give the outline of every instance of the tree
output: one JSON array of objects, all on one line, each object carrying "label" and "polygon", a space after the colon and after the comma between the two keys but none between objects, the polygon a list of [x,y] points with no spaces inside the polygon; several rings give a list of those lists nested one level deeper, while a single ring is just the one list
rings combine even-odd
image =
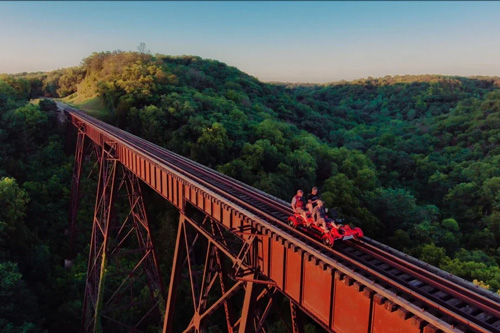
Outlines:
[{"label": "tree", "polygon": [[376,198],[375,200],[373,209],[378,213],[382,220],[389,230],[396,230],[400,228],[407,231],[419,221],[417,214],[417,207],[416,200],[410,192],[401,188],[379,188],[375,193]]},{"label": "tree", "polygon": [[16,224],[20,223],[25,216],[26,206],[29,200],[27,194],[21,189],[19,187],[15,179],[6,177],[1,179],[0,180],[0,219],[14,228]]},{"label": "tree", "polygon": [[36,301],[31,292],[27,289],[16,264],[11,262],[0,262],[0,326],[3,332],[38,332],[39,330],[34,324],[37,314]]},{"label": "tree", "polygon": [[26,214],[27,205],[29,198],[25,191],[21,189],[13,178],[2,178],[0,181],[0,246],[2,249],[0,255],[17,257],[22,254],[26,253],[30,246],[29,241],[31,234],[24,222],[24,218]]},{"label": "tree", "polygon": [[146,43],[142,42],[140,42],[140,43],[137,47],[138,52],[142,54],[150,54],[150,50],[148,49],[146,49]]},{"label": "tree", "polygon": [[162,143],[166,142],[164,138],[165,138],[166,134],[166,114],[164,110],[153,105],[150,105],[145,107],[139,111],[139,117],[141,125],[141,129],[142,137],[150,141],[157,141]]},{"label": "tree", "polygon": [[203,129],[202,134],[198,139],[196,143],[192,148],[192,155],[194,159],[208,166],[213,167],[222,162],[226,161],[229,155],[228,152],[232,145],[232,143],[227,136],[225,128],[221,123],[214,122],[211,127]]},{"label": "tree", "polygon": [[442,262],[445,257],[445,249],[443,248],[438,247],[433,244],[427,244],[422,248],[422,252],[420,258],[422,260],[432,265],[437,266]]},{"label": "tree", "polygon": [[53,100],[47,99],[41,99],[39,103],[40,110],[43,111],[54,111],[54,112],[58,110],[58,108],[56,104]]}]

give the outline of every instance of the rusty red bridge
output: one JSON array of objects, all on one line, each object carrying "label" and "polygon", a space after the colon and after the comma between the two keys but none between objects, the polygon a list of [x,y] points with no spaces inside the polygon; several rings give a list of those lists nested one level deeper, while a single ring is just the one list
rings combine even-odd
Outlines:
[{"label": "rusty red bridge", "polygon": [[[95,155],[99,173],[93,220],[81,327],[81,331],[156,331],[163,326],[163,332],[203,332],[218,318],[218,325],[229,332],[265,332],[271,330],[267,320],[271,314],[280,319],[283,331],[298,332],[303,331],[303,322],[312,320],[328,332],[500,332],[500,297],[492,293],[368,238],[347,241],[329,248],[286,224],[291,211],[288,203],[96,119],[82,112],[58,103],[78,131],[72,189],[71,215],[71,244],[78,229],[76,220],[82,165],[86,155]],[[141,189],[145,184],[177,209],[180,215],[172,263],[166,261],[157,253],[153,238],[161,243],[160,235],[152,235]],[[160,267],[171,267],[169,287],[163,286]],[[121,197],[120,207],[127,207],[128,214],[119,213],[115,208]],[[176,308],[180,300],[189,301],[190,307]],[[283,314],[283,299],[290,302]],[[191,286],[182,290],[182,284]]]}]

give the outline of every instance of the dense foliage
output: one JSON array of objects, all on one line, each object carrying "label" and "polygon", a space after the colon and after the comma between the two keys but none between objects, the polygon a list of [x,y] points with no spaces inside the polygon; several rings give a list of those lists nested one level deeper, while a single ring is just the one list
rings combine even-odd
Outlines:
[{"label": "dense foliage", "polygon": [[[319,85],[266,84],[220,62],[191,56],[176,57],[120,52],[94,54],[83,61],[81,66],[52,72],[0,77],[0,112],[1,116],[0,145],[0,231],[0,275],[6,276],[0,288],[0,298],[15,289],[22,290],[28,295],[15,306],[22,307],[29,297],[38,298],[39,307],[23,317],[14,309],[0,307],[0,321],[7,321],[13,330],[22,327],[50,327],[45,296],[44,280],[34,281],[31,275],[34,268],[46,272],[45,278],[60,276],[62,285],[76,269],[65,271],[59,268],[62,248],[61,231],[65,227],[71,160],[62,153],[61,136],[47,136],[54,117],[37,106],[25,104],[27,99],[41,95],[63,98],[129,131],[286,200],[299,188],[309,191],[312,186],[318,186],[328,207],[335,207],[348,221],[363,228],[367,235],[495,291],[500,289],[500,102],[499,79],[432,76],[403,76]],[[75,291],[64,285],[54,293],[61,296]],[[77,303],[63,309],[68,312]]]},{"label": "dense foliage", "polygon": [[64,231],[67,227],[68,202],[72,168],[72,158],[64,153],[64,130],[58,122],[55,114],[47,103],[37,105],[29,104],[30,86],[23,80],[13,80],[7,76],[6,80],[0,80],[0,305],[0,331],[5,332],[38,332],[45,328],[55,331],[71,330],[75,322],[79,321],[79,309],[81,305],[79,286],[73,283],[73,272],[63,268],[63,259],[67,251],[68,242]]}]

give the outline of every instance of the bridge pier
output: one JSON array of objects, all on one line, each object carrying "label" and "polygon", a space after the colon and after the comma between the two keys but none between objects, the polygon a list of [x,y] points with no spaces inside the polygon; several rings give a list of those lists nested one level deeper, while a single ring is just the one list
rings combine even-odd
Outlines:
[{"label": "bridge pier", "polygon": [[[204,332],[207,327],[208,317],[223,307],[228,332],[262,332],[274,301],[274,297],[277,291],[272,281],[260,280],[256,267],[255,244],[259,236],[250,232],[241,232],[246,239],[239,247],[235,245],[235,240],[226,239],[219,224],[207,216],[199,223],[181,213],[178,227],[176,243],[165,314],[163,332],[176,332],[181,330],[187,332]],[[176,297],[182,282],[187,280],[190,285],[189,298],[193,306],[192,317],[185,327],[181,327],[180,320],[186,313],[176,316],[175,306],[179,304]],[[202,272],[196,264],[196,254],[204,253],[204,263]],[[239,318],[235,318],[232,305],[241,310]],[[229,262],[233,265],[230,270],[226,269],[225,262]],[[204,251],[200,251],[200,247],[195,248],[195,244],[200,245]],[[218,279],[220,288],[214,288]]]},{"label": "bridge pier", "polygon": [[76,147],[75,152],[75,156],[72,179],[72,184],[70,204],[70,220],[69,233],[70,237],[68,258],[68,265],[71,265],[71,261],[73,260],[75,255],[74,248],[74,241],[76,230],[76,216],[78,208],[79,198],[80,190],[79,192],[81,173],[81,168],[82,170],[85,142],[85,134],[83,124],[80,123],[77,129],[78,130]]},{"label": "bridge pier", "polygon": [[[116,147],[112,141],[104,145],[100,152],[99,165],[99,177],[93,222],[84,299],[81,330],[85,332],[100,332],[106,329],[111,322],[129,331],[138,331],[149,324],[145,319],[154,316],[159,320],[161,310],[159,306],[164,295],[164,290],[159,269],[158,261],[155,253],[139,181],[135,175],[118,164]],[[123,222],[118,224],[113,212],[117,194],[124,188],[128,199],[129,212]],[[149,306],[145,305],[145,300],[138,297],[140,292],[133,284],[146,284],[149,288],[150,295]],[[146,308],[143,314],[135,315],[130,318],[124,318],[122,309],[131,307]],[[129,249],[123,250],[124,244],[128,244]]]},{"label": "bridge pier", "polygon": [[183,242],[184,236],[184,217],[182,214],[180,217],[176,241],[174,256],[173,260],[171,276],[166,305],[165,317],[164,319],[163,332],[173,332],[174,312],[174,308],[176,301],[177,292],[177,288],[180,282],[181,270],[185,257],[186,250]]},{"label": "bridge pier", "polygon": [[94,212],[92,234],[88,264],[87,276],[83,308],[82,327],[82,331],[87,331],[101,332],[101,315],[103,300],[104,285],[107,267],[108,253],[109,228],[111,219],[111,212],[115,190],[115,178],[117,162],[113,155],[112,146],[108,146],[111,150],[102,149],[101,161],[100,165],[95,208]]}]

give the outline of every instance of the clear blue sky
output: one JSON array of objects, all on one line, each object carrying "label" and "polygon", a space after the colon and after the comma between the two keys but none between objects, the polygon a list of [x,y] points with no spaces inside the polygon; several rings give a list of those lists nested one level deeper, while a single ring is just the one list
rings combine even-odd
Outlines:
[{"label": "clear blue sky", "polygon": [[242,2],[0,2],[0,73],[13,73],[25,71],[44,71],[77,65],[94,51],[135,50],[139,42],[145,42],[152,53],[177,55],[188,54],[219,60],[236,67],[264,81],[323,82],[402,74],[500,75],[500,2],[249,2]]}]

